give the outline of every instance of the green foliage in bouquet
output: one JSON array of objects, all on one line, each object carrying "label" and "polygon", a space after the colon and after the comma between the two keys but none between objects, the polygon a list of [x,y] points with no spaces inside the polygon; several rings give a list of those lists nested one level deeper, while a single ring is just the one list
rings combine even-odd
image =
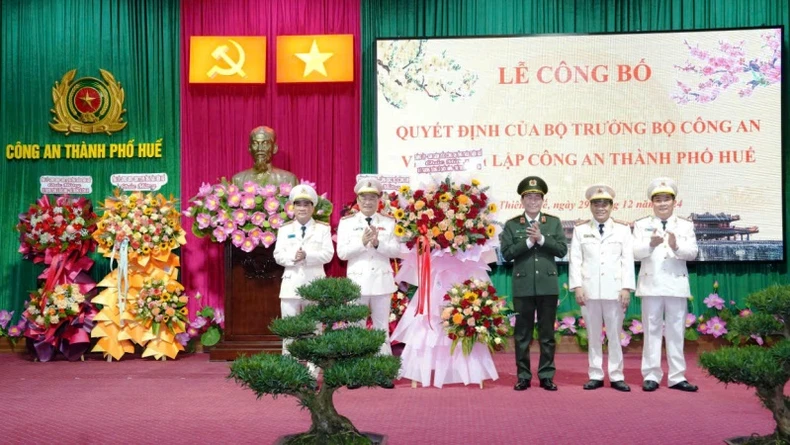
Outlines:
[{"label": "green foliage in bouquet", "polygon": [[[748,316],[733,319],[729,328],[741,337],[735,341],[736,345],[721,348],[715,351],[700,354],[700,363],[712,376],[725,383],[741,384],[755,388],[758,397],[766,408],[771,411],[777,426],[774,436],[756,438],[746,443],[790,443],[790,399],[784,395],[784,388],[790,378],[790,328],[787,323],[790,318],[790,285],[774,285],[750,295],[745,300],[754,313]],[[739,346],[740,340],[749,339],[752,335],[767,339],[778,338],[770,347],[753,345]]]},{"label": "green foliage in bouquet", "polygon": [[[289,355],[260,354],[250,357],[241,357],[232,363],[229,377],[242,386],[251,389],[259,398],[267,394],[274,396],[284,395],[298,398],[301,405],[311,412],[312,426],[309,431],[291,437],[285,442],[291,444],[370,444],[369,439],[355,428],[349,419],[339,414],[333,405],[333,394],[339,388],[345,386],[381,386],[395,379],[400,368],[400,357],[377,355],[386,338],[383,331],[362,329],[351,324],[366,319],[369,312],[368,307],[352,304],[360,295],[360,287],[347,278],[321,278],[297,289],[298,295],[312,303],[301,314],[276,320],[271,323],[270,330],[280,337],[294,340],[288,346]],[[321,384],[310,373],[304,362],[310,362],[322,369],[324,378]]]}]

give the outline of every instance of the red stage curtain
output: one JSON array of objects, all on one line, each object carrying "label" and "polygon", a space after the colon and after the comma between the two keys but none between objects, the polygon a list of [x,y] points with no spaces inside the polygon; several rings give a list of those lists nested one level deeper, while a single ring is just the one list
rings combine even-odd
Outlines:
[{"label": "red stage curtain", "polygon": [[[247,150],[249,132],[256,126],[267,125],[276,130],[279,151],[274,158],[274,165],[292,172],[299,178],[315,182],[319,193],[326,193],[335,206],[333,227],[337,222],[343,203],[353,199],[353,188],[360,163],[360,82],[359,75],[360,1],[355,0],[181,0],[181,135],[182,157],[181,191],[185,210],[188,199],[196,194],[202,181],[214,183],[222,176],[229,178],[237,172],[251,167],[252,161]],[[276,84],[276,35],[353,34],[355,49],[355,82],[341,84]],[[231,36],[267,36],[267,83],[261,86],[189,85],[189,37],[202,35]],[[190,313],[201,304],[222,307],[224,272],[221,246],[195,237],[189,232],[182,254],[182,280],[190,294],[199,291],[204,297],[200,303],[191,302]],[[339,271],[336,259],[329,274]],[[185,219],[187,227],[193,221]]]}]

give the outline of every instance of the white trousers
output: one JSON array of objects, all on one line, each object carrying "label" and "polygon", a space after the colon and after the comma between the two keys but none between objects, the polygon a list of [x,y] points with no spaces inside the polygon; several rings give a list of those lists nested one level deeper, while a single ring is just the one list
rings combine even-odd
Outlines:
[{"label": "white trousers", "polygon": [[685,320],[687,313],[687,299],[682,297],[671,297],[651,296],[642,298],[642,320],[644,332],[644,342],[641,368],[643,379],[658,383],[662,380],[663,374],[661,367],[662,331],[666,341],[667,358],[669,371],[668,376],[668,386],[672,386],[685,380],[686,364],[684,354],[684,342]]},{"label": "white trousers", "polygon": [[588,374],[591,380],[604,380],[602,342],[601,338],[602,326],[606,326],[606,334],[608,342],[608,373],[610,382],[623,381],[623,356],[620,337],[624,315],[622,307],[618,300],[588,300],[582,310],[588,333],[588,359],[589,363]]},{"label": "white trousers", "polygon": [[[384,294],[382,295],[363,295],[355,304],[369,306],[371,313],[372,329],[383,330],[385,333],[385,343],[381,346],[380,355],[392,355],[389,334],[389,318],[391,310],[391,300],[392,294]],[[362,321],[360,325],[364,326],[366,322]]]}]

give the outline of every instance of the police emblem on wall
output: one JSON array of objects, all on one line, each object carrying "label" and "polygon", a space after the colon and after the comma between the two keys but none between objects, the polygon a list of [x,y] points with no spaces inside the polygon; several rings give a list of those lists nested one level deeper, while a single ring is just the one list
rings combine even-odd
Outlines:
[{"label": "police emblem on wall", "polygon": [[60,82],[56,82],[52,90],[54,107],[51,111],[55,114],[54,121],[49,123],[52,129],[59,132],[64,132],[67,136],[71,133],[86,133],[91,134],[104,132],[108,134],[119,131],[127,125],[120,116],[126,111],[123,107],[124,97],[124,91],[111,73],[100,68],[101,75],[104,81],[91,77],[82,77],[73,82],[77,69],[66,72]]}]

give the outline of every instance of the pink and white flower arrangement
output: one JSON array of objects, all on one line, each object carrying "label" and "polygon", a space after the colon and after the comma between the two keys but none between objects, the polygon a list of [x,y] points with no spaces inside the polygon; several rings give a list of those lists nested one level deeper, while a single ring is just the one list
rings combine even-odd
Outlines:
[{"label": "pink and white flower arrangement", "polygon": [[85,296],[80,292],[78,284],[62,284],[56,286],[51,292],[47,292],[42,288],[30,293],[30,299],[26,304],[26,309],[22,316],[31,323],[43,328],[48,328],[54,325],[58,325],[69,320],[80,313],[86,300]]},{"label": "pink and white flower arrangement", "polygon": [[706,322],[700,325],[699,329],[701,333],[712,335],[716,338],[720,337],[728,332],[726,328],[727,322],[721,319],[717,316],[710,319]]},{"label": "pink and white flower arrangement", "polygon": [[[190,206],[183,214],[194,219],[192,230],[197,237],[210,237],[211,241],[221,243],[230,240],[232,244],[246,252],[250,252],[258,246],[268,248],[275,243],[278,229],[294,217],[293,206],[288,200],[292,186],[286,182],[276,186],[271,184],[263,185],[248,181],[240,188],[223,178],[219,184],[209,184],[205,183],[201,186],[197,195],[189,200]],[[314,218],[319,221],[328,222],[332,211],[332,204],[326,199],[326,195],[322,194],[315,209]]]},{"label": "pink and white flower arrangement", "polygon": [[[211,307],[213,306],[204,306],[196,312],[196,317],[188,326],[187,331],[179,336],[178,340],[182,345],[186,346],[189,341],[199,337],[200,344],[207,347],[216,345],[221,339],[224,328],[224,313],[222,309]],[[202,297],[199,293],[193,297],[199,301]]]},{"label": "pink and white flower arrangement", "polygon": [[24,331],[27,322],[23,316],[16,325],[12,325],[11,322],[15,311],[0,310],[0,338],[6,337],[13,348],[21,337]]}]

